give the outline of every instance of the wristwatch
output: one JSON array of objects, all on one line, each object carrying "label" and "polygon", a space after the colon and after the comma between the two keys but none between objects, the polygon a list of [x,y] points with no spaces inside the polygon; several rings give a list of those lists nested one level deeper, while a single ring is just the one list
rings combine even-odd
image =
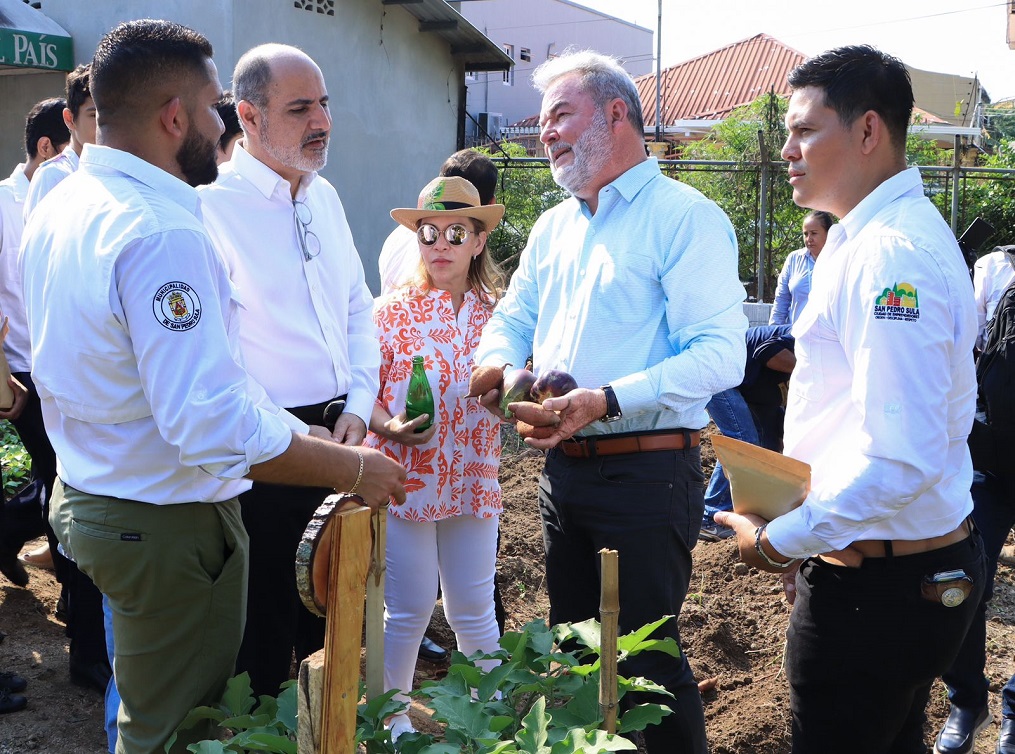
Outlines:
[{"label": "wristwatch", "polygon": [[613,388],[608,384],[599,387],[605,394],[607,405],[606,414],[599,420],[607,423],[616,421],[622,418],[622,412]]}]

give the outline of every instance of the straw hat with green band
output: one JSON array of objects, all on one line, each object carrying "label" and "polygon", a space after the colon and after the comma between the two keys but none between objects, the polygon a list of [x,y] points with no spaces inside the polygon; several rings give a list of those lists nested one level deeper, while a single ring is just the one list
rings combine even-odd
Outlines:
[{"label": "straw hat with green band", "polygon": [[471,182],[461,177],[451,176],[436,178],[426,185],[419,194],[417,208],[397,208],[390,211],[391,217],[402,226],[415,231],[420,220],[424,218],[445,214],[473,218],[481,221],[487,231],[492,230],[502,219],[505,209],[502,204],[482,205],[478,192]]}]

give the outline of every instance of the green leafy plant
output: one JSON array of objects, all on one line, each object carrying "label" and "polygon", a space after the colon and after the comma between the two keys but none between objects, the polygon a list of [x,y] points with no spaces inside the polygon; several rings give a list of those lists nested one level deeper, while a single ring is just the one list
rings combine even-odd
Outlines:
[{"label": "green leafy plant", "polygon": [[19,491],[31,478],[31,458],[24,448],[18,435],[11,424],[6,421],[0,421],[0,441],[2,445],[0,452],[0,463],[3,469],[3,492],[7,498]]},{"label": "green leafy plant", "polygon": [[188,745],[187,750],[198,754],[221,754],[225,752],[269,752],[277,754],[297,754],[297,694],[295,680],[283,684],[279,697],[264,695],[255,700],[250,684],[249,675],[245,672],[230,679],[221,701],[217,707],[200,706],[191,711],[165,745],[167,753],[176,741],[180,731],[187,730],[203,722],[211,722],[223,729],[223,739],[209,739]]},{"label": "green leafy plant", "polygon": [[[369,754],[542,754],[591,754],[604,751],[636,750],[635,744],[623,736],[658,722],[671,711],[664,705],[645,703],[631,706],[618,717],[617,734],[611,735],[599,729],[603,721],[598,701],[598,692],[601,661],[600,626],[595,620],[559,625],[551,629],[542,621],[531,622],[519,632],[509,632],[500,640],[501,650],[491,654],[476,653],[468,658],[454,651],[446,677],[426,683],[411,695],[421,698],[433,713],[433,719],[445,725],[442,739],[425,733],[405,734],[395,747],[381,731],[384,719],[403,707],[391,699],[394,691],[360,706],[358,736]],[[650,639],[654,630],[671,618],[664,618],[618,639],[619,660],[647,651],[661,651],[679,657],[679,648],[672,639]],[[618,678],[618,697],[633,691],[649,691],[670,695],[661,687],[642,678]],[[488,669],[489,661],[500,663]]]},{"label": "green leafy plant", "polygon": [[[519,632],[507,632],[500,640],[501,649],[489,655],[478,652],[469,657],[454,651],[446,677],[426,683],[411,695],[421,699],[444,729],[441,736],[422,733],[406,734],[395,745],[383,722],[407,707],[393,698],[399,692],[395,689],[357,705],[356,744],[368,754],[592,754],[637,749],[625,735],[657,723],[672,711],[664,705],[647,703],[631,705],[618,717],[616,735],[599,729],[603,722],[598,697],[601,657],[600,625],[594,620],[548,628],[543,621],[532,621]],[[197,754],[220,754],[224,752],[269,752],[296,754],[296,682],[287,683],[278,699],[267,696],[254,700],[246,673],[229,680],[223,700],[217,707],[200,707],[193,709],[177,730],[185,730],[208,720],[225,729],[222,738],[197,742],[187,748]],[[671,638],[655,639],[650,635],[673,616],[667,616],[618,639],[618,661],[651,650],[679,656],[679,647]],[[618,699],[630,692],[654,692],[671,697],[665,689],[643,678],[618,678]],[[167,752],[177,738],[175,733],[166,745]]]}]

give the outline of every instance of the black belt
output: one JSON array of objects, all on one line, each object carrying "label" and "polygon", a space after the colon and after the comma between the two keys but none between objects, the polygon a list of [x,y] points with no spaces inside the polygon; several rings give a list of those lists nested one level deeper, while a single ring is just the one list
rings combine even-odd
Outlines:
[{"label": "black belt", "polygon": [[323,426],[333,432],[337,420],[344,410],[347,397],[347,393],[332,400],[307,406],[289,408],[285,409],[308,425]]}]

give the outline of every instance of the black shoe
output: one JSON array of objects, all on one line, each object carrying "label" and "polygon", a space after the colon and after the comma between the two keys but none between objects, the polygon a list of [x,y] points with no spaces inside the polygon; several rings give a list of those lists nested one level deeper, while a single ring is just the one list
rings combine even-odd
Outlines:
[{"label": "black shoe", "polygon": [[424,635],[421,642],[418,654],[418,658],[436,663],[443,662],[449,657],[449,651],[441,647]]},{"label": "black shoe", "polygon": [[18,550],[3,544],[0,548],[0,572],[9,580],[14,584],[20,587],[26,587],[29,582],[29,576],[24,566],[17,558]]},{"label": "black shoe", "polygon": [[0,714],[21,711],[27,706],[27,698],[18,694],[13,694],[9,692],[4,688],[0,688]]},{"label": "black shoe", "polygon": [[27,680],[20,676],[10,672],[0,672],[0,689],[4,689],[10,692],[19,692],[24,691],[27,687]]},{"label": "black shoe", "polygon": [[991,716],[987,707],[978,710],[959,707],[955,705],[951,705],[949,716],[935,741],[934,754],[969,754],[973,752],[976,736],[992,722]]},{"label": "black shoe", "polygon": [[1002,720],[1001,730],[995,754],[1015,754],[1015,719],[1006,718]]},{"label": "black shoe", "polygon": [[93,688],[104,693],[112,674],[107,662],[84,663],[71,660],[69,668],[71,682],[79,686]]}]

